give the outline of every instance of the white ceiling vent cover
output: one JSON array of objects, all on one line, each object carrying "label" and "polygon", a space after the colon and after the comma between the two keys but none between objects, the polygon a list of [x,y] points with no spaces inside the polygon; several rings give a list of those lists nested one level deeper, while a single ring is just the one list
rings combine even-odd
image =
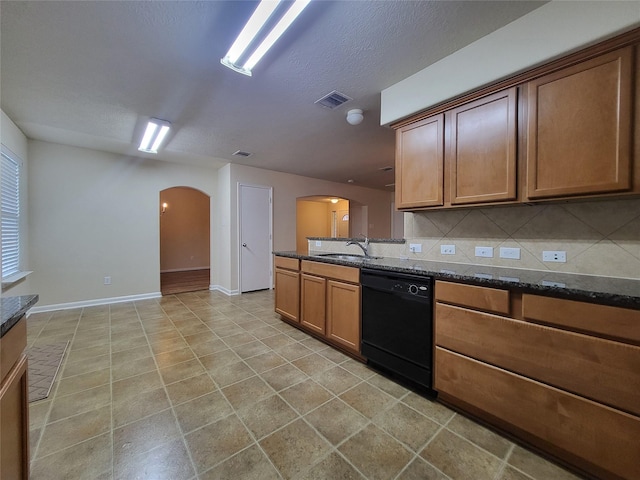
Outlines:
[{"label": "white ceiling vent cover", "polygon": [[313,103],[329,109],[334,109],[347,102],[353,99],[344,94],[334,90]]}]

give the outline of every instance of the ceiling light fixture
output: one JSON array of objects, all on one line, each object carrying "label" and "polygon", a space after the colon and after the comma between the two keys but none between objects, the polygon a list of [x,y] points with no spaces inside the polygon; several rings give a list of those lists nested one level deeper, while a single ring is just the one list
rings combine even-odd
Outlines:
[{"label": "ceiling light fixture", "polygon": [[265,25],[269,21],[281,2],[277,0],[262,0],[224,58],[221,59],[221,63],[235,71],[248,76],[252,75],[251,70],[293,22],[311,0],[295,0],[289,9],[284,12],[271,31],[267,34],[259,45],[241,66],[238,62],[254,41]]},{"label": "ceiling light fixture", "polygon": [[354,125],[359,125],[363,120],[363,111],[360,109],[352,109],[347,112],[347,114],[346,119],[349,124]]},{"label": "ceiling light fixture", "polygon": [[162,120],[152,118],[149,121],[138,150],[143,152],[156,154],[159,148],[169,131],[171,126],[169,122]]},{"label": "ceiling light fixture", "polygon": [[332,204],[337,204],[339,201],[339,199],[335,198],[334,198],[330,200]]}]

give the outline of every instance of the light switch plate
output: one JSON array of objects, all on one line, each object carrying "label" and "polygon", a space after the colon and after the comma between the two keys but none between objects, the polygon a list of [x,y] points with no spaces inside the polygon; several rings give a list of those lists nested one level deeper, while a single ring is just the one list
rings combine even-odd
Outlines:
[{"label": "light switch plate", "polygon": [[500,247],[499,252],[499,254],[500,258],[515,259],[520,259],[520,248],[502,247]]},{"label": "light switch plate", "polygon": [[417,244],[411,243],[410,246],[410,251],[414,253],[421,253],[422,251],[422,244]]},{"label": "light switch plate", "polygon": [[490,258],[494,256],[493,253],[493,247],[486,247],[479,246],[475,247],[475,256],[478,257],[485,257]]}]

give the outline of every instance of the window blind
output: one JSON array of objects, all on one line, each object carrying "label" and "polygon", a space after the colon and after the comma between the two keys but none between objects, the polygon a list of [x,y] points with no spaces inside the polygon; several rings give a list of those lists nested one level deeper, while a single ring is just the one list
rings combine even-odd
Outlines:
[{"label": "window blind", "polygon": [[19,188],[20,164],[6,153],[2,150],[1,157],[0,184],[1,232],[2,279],[19,272],[20,246],[20,236],[19,227],[20,221]]}]

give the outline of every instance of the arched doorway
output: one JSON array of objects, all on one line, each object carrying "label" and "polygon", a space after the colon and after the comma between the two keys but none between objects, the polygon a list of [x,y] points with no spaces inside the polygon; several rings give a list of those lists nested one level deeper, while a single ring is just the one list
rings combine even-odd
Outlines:
[{"label": "arched doorway", "polygon": [[341,197],[329,196],[310,196],[308,197],[298,197],[296,204],[296,248],[299,253],[308,253],[308,237],[348,238],[350,234],[350,201]]},{"label": "arched doorway", "polygon": [[166,189],[160,192],[160,275],[161,291],[163,295],[203,290],[209,290],[210,281],[210,197],[195,188],[179,186]]}]

